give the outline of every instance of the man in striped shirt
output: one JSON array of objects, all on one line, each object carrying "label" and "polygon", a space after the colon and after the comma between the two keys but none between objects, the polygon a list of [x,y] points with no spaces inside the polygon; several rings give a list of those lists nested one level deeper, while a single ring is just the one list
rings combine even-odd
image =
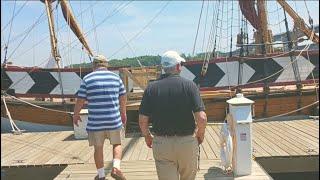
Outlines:
[{"label": "man in striped shirt", "polygon": [[93,57],[93,67],[94,71],[84,77],[77,94],[77,101],[74,110],[73,123],[77,126],[80,119],[79,112],[87,100],[88,106],[88,121],[86,129],[88,133],[89,146],[94,146],[94,158],[98,174],[95,178],[100,180],[105,179],[103,149],[104,140],[107,138],[113,146],[113,166],[111,176],[119,180],[125,179],[120,169],[120,165],[122,153],[121,140],[121,129],[125,126],[126,120],[126,102],[125,89],[122,81],[118,75],[112,72],[107,70],[107,62],[105,57],[101,55]]}]

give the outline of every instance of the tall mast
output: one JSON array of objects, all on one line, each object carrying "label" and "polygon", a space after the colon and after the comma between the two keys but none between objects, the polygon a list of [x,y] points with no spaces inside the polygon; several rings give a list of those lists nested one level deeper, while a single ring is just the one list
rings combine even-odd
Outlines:
[{"label": "tall mast", "polygon": [[257,46],[257,49],[258,53],[272,53],[273,51],[273,47],[269,44],[273,42],[272,38],[272,34],[271,30],[268,29],[268,22],[266,10],[266,1],[264,0],[257,0],[257,4],[258,16],[260,25],[257,32],[255,32],[255,36],[256,44],[264,44],[264,46],[262,49],[261,46]]},{"label": "tall mast", "polygon": [[56,62],[58,69],[58,73],[60,85],[60,88],[62,96],[62,103],[65,104],[64,94],[64,90],[63,90],[61,73],[60,68],[60,62],[61,58],[59,54],[58,55],[57,42],[56,35],[54,29],[54,20],[52,14],[52,8],[51,4],[53,0],[44,0],[44,1],[46,8],[48,19],[49,29],[50,33],[51,47],[51,51],[54,58]]},{"label": "tall mast", "polygon": [[49,30],[50,34],[51,50],[52,55],[54,58],[57,64],[58,68],[59,68],[60,55],[58,55],[57,46],[57,42],[56,35],[54,29],[54,20],[52,15],[52,11],[51,0],[44,0],[44,1],[46,8],[48,18]]}]

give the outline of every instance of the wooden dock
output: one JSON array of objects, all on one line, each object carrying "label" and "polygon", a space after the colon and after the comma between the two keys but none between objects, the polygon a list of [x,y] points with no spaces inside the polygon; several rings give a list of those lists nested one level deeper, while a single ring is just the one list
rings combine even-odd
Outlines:
[{"label": "wooden dock", "polygon": [[[232,179],[241,180],[267,180],[272,179],[259,165],[257,162],[253,161],[253,173],[248,176],[235,177],[231,174],[228,175],[224,173],[220,165],[220,160],[215,159],[213,160],[202,160],[200,163],[200,169],[197,173],[196,179],[201,180],[205,179],[206,180],[229,180],[227,179],[234,180]],[[136,160],[134,161],[123,161],[121,166],[124,173],[127,179],[132,180],[153,180],[158,179],[157,175],[154,161],[150,160]],[[92,164],[86,164],[70,165],[59,174],[54,180],[60,180],[71,179],[75,180],[86,179],[93,179],[97,172],[96,171],[95,165],[91,163]],[[107,179],[112,179],[110,175],[111,169],[111,164],[110,162],[105,165],[106,174]]]},{"label": "wooden dock", "polygon": [[[21,135],[5,134],[1,134],[1,168],[17,167],[44,166],[54,166],[69,165],[59,177],[69,172],[82,173],[82,168],[86,166],[90,166],[87,173],[91,176],[94,170],[93,148],[88,146],[88,140],[74,140],[73,135],[73,131],[63,131],[59,132],[24,133]],[[319,126],[318,121],[308,119],[306,120],[274,121],[253,123],[253,154],[254,158],[275,158],[279,157],[283,158],[304,157],[319,157]],[[148,167],[153,168],[153,160],[152,149],[147,148],[143,138],[134,133],[131,137],[124,138],[123,153],[123,167],[130,169],[133,162],[140,162]],[[200,156],[202,169],[199,176],[204,175],[211,168],[219,167],[218,162],[220,158],[219,136],[220,128],[220,124],[213,124],[208,126],[205,136],[205,140],[201,146]],[[105,145],[105,162],[112,161],[111,147],[108,142]],[[156,174],[156,172],[150,170],[150,173]],[[127,172],[131,175],[136,173]]]}]

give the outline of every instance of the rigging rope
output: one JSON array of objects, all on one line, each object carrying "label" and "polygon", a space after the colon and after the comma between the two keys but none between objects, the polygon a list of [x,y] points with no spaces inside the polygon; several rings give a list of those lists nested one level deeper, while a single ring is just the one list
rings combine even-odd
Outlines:
[{"label": "rigging rope", "polygon": [[1,96],[1,98],[3,101],[7,116],[9,117],[10,124],[12,129],[11,131],[15,134],[20,134],[22,133],[22,129],[21,131],[14,122],[12,118],[9,110],[8,109],[7,104],[5,100],[5,97]]},{"label": "rigging rope", "polygon": [[209,0],[207,2],[207,4],[206,15],[204,27],[203,40],[202,44],[201,51],[203,53],[203,57],[205,55],[204,48],[206,33],[207,21],[209,6]]},{"label": "rigging rope", "polygon": [[[94,28],[99,26],[103,23],[108,19],[110,18],[119,12],[124,9],[132,2],[134,2],[132,1],[134,0],[130,1],[123,6],[121,6],[125,3],[120,4],[115,10],[109,13],[107,17],[104,18],[101,22],[97,24]],[[85,33],[84,32],[84,37],[85,37],[94,29],[92,28],[89,30]],[[73,44],[78,41],[77,39],[73,41],[69,44]],[[89,54],[88,55],[88,56],[91,62],[91,58]],[[77,44],[73,46],[70,48],[75,48],[73,47],[77,46]],[[63,56],[67,54],[65,53],[63,53]],[[112,13],[114,14],[111,14]]]},{"label": "rigging rope", "polygon": [[34,104],[29,102],[16,97],[10,95],[6,93],[5,94],[5,95],[11,98],[24,103],[37,108],[49,111],[57,112],[65,114],[73,114],[73,112],[70,112],[58,110],[44,107],[37,105]]},{"label": "rigging rope", "polygon": [[8,58],[9,59],[10,57],[7,58],[7,53],[9,45],[10,38],[12,31],[13,18],[14,16],[16,5],[16,0],[15,0],[13,9],[12,20],[10,23],[10,26],[8,38],[7,42],[5,46],[5,51],[4,60],[3,64],[6,64]]},{"label": "rigging rope", "polygon": [[[40,17],[41,18],[43,14],[38,18],[38,19],[31,27],[26,33],[25,35],[19,43],[18,45],[9,56],[8,58],[12,57],[12,56],[20,46],[23,42],[28,36],[29,34],[40,21]],[[56,8],[51,11],[58,9]]]},{"label": "rigging rope", "polygon": [[17,14],[16,12],[6,25],[5,24],[1,30],[2,31],[4,31],[7,27],[13,20],[20,12],[29,1],[25,1],[25,3],[18,9]]},{"label": "rigging rope", "polygon": [[[20,37],[24,35],[29,31],[39,24],[40,24],[40,20],[42,21],[45,19],[41,19],[45,13],[45,9],[42,13],[35,21],[30,27],[26,28],[27,29],[23,32],[13,37],[10,41],[12,43],[19,39]],[[3,46],[4,45],[0,46],[3,47]]]},{"label": "rigging rope", "polygon": [[133,54],[134,57],[138,63],[140,67],[144,67],[143,66],[140,61],[137,57],[133,49],[129,43],[128,42],[124,35],[122,34],[119,27],[115,24],[113,24],[117,27],[116,28],[120,34],[121,36],[124,40],[127,45]]},{"label": "rigging rope", "polygon": [[[162,12],[168,5],[170,2],[169,0],[157,13],[142,29],[132,37],[128,40],[128,44],[129,43],[136,38],[151,24]],[[127,46],[126,44],[124,45],[118,49],[112,54],[109,56],[109,60],[110,59],[123,49],[123,48]]]},{"label": "rigging rope", "polygon": [[196,43],[198,35],[200,25],[201,21],[202,13],[204,5],[204,0],[202,1],[202,5],[199,17],[197,28],[196,34],[195,38],[194,43],[192,54],[193,58],[194,56],[195,49],[196,47]]},{"label": "rigging rope", "polygon": [[[40,40],[30,48],[21,53],[14,58],[17,59],[22,56],[28,52],[33,48],[39,45],[45,40],[49,37],[51,36],[49,35],[46,36]],[[98,2],[99,2],[101,1],[95,1],[95,3],[81,12],[75,17],[77,17],[81,15],[91,7],[95,6]],[[62,25],[63,26],[57,28],[57,31],[61,30],[66,27],[67,27],[67,24],[66,24]],[[44,11],[42,15],[44,15],[45,11]]]},{"label": "rigging rope", "polygon": [[230,42],[230,52],[229,57],[232,57],[232,36],[233,22],[233,10],[234,12],[233,6],[234,2],[233,4],[233,0],[230,2],[232,3],[231,14],[231,31],[230,35],[231,33]]},{"label": "rigging rope", "polygon": [[97,27],[95,25],[94,15],[93,12],[93,8],[91,8],[92,23],[94,27],[94,35],[96,43],[97,52],[100,52],[99,47],[99,43],[97,35]]}]

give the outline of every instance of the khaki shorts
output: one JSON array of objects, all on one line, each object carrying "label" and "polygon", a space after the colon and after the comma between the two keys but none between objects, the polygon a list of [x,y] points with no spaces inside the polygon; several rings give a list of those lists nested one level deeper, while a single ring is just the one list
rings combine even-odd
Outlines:
[{"label": "khaki shorts", "polygon": [[121,130],[123,129],[119,129],[115,130],[111,130],[97,131],[92,131],[88,132],[88,136],[89,146],[103,146],[104,144],[105,139],[109,139],[110,143],[110,144],[114,145],[119,144],[121,144]]}]

